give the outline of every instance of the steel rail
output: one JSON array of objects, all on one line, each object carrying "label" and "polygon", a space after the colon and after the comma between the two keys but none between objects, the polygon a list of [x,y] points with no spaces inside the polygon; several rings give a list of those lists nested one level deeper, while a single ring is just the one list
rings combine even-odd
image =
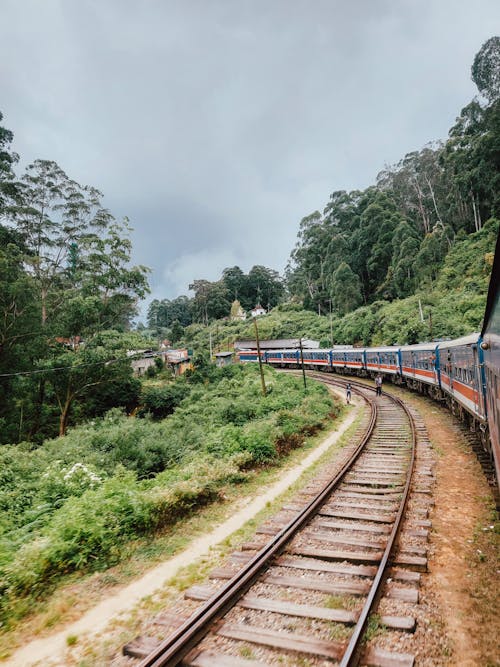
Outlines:
[{"label": "steel rail", "polygon": [[[411,429],[411,435],[412,447],[406,482],[402,495],[399,508],[381,560],[370,590],[339,667],[354,667],[359,664],[361,648],[361,644],[369,617],[378,599],[384,581],[387,568],[391,560],[391,553],[396,543],[401,526],[408,499],[415,461],[416,437],[416,430],[413,418],[408,409],[400,399],[384,392],[384,396],[388,397],[401,406],[408,418]],[[376,391],[372,387],[359,383],[350,383],[357,387],[362,387],[372,392]],[[325,378],[323,382],[330,384]]]},{"label": "steel rail", "polygon": [[[343,467],[307,505],[276,535],[236,574],[181,626],[165,640],[140,663],[139,667],[173,667],[179,664],[183,659],[201,640],[209,631],[212,624],[227,612],[250,587],[260,575],[272,558],[282,550],[295,534],[315,513],[333,491],[359,457],[373,432],[377,417],[377,408],[375,402],[369,403],[371,410],[369,424],[361,441]],[[366,399],[360,392],[356,392]]]}]

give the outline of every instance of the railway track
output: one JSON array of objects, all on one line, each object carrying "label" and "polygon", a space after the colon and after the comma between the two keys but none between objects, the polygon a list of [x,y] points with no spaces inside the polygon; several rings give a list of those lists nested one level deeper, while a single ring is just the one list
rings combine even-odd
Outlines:
[{"label": "railway track", "polygon": [[[376,626],[404,633],[414,631],[416,619],[405,614],[375,613],[381,599],[417,603],[420,571],[426,567],[425,542],[429,525],[426,509],[419,503],[418,492],[428,494],[432,473],[424,455],[420,465],[419,480],[409,543],[397,545],[410,493],[419,425],[402,402],[385,394],[375,399],[373,389],[351,381],[353,392],[369,406],[355,442],[347,448],[346,460],[333,477],[322,473],[300,493],[297,502],[284,506],[277,517],[258,531],[254,540],[233,554],[230,565],[211,572],[211,586],[195,586],[184,594],[201,605],[187,618],[163,614],[163,624],[174,628],[165,639],[143,638],[124,647],[124,654],[142,658],[140,667],[187,665],[194,667],[261,667],[265,665],[314,665],[339,664],[343,667],[359,664],[405,667],[414,664],[414,655],[369,646],[363,639]],[[319,379],[331,385],[344,386],[345,380],[320,375]]]}]

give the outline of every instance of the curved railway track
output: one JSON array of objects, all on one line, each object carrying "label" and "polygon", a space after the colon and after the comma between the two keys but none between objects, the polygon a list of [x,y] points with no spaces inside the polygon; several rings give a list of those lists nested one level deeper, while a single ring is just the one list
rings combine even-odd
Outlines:
[{"label": "curved railway track", "polygon": [[[187,665],[194,667],[255,667],[272,664],[339,664],[344,667],[360,664],[404,667],[413,665],[413,655],[367,648],[363,640],[367,627],[381,597],[417,602],[418,594],[415,585],[421,576],[413,569],[426,566],[425,549],[408,547],[405,553],[395,548],[407,504],[414,466],[417,431],[412,415],[400,400],[385,394],[375,399],[374,389],[351,381],[352,391],[370,406],[364,418],[362,437],[346,449],[349,453],[340,471],[330,479],[323,479],[321,474],[301,492],[301,502],[286,506],[276,523],[260,531],[254,542],[244,545],[241,552],[233,555],[239,563],[239,569],[221,568],[211,574],[217,587],[195,587],[186,593],[188,598],[202,602],[201,606],[163,641],[150,645],[151,651],[140,663],[140,667]],[[412,631],[416,622],[410,616],[377,616],[377,623],[402,631]],[[331,385],[344,386],[346,381],[321,375],[319,379]],[[427,519],[425,514],[414,534],[426,534]],[[283,655],[295,657],[283,663]],[[303,628],[296,632],[296,621]],[[267,542],[258,541],[265,534]]]}]

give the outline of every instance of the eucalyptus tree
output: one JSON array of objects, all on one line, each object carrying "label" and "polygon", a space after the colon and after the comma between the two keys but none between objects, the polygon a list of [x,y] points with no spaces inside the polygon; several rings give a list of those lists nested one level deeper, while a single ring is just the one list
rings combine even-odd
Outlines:
[{"label": "eucalyptus tree", "polygon": [[232,300],[239,300],[243,308],[246,309],[250,308],[254,305],[249,298],[248,292],[247,277],[239,266],[224,268],[222,275],[222,280],[228,291]]},{"label": "eucalyptus tree", "polygon": [[479,91],[490,103],[497,101],[500,97],[500,36],[493,36],[484,43],[474,59],[471,69],[471,76]]},{"label": "eucalyptus tree", "polygon": [[118,324],[122,327],[132,315],[134,302],[148,291],[145,266],[129,267],[131,243],[128,237],[130,229],[126,220],[120,224],[101,204],[102,195],[95,187],[78,185],[53,161],[37,160],[27,167],[25,174],[21,177],[17,202],[7,211],[11,221],[23,237],[28,250],[25,259],[26,270],[32,277],[39,294],[41,327],[52,325],[57,332],[57,318],[63,308],[67,310],[77,303],[82,315],[81,328],[105,328]]},{"label": "eucalyptus tree", "polygon": [[[13,140],[13,133],[8,129],[0,125],[0,217],[2,217],[6,207],[15,196],[17,192],[17,186],[13,169],[14,165],[19,159],[17,154],[11,150],[11,144]],[[0,124],[4,118],[2,112],[0,110]]]},{"label": "eucalyptus tree", "polygon": [[284,287],[278,272],[274,270],[261,265],[255,265],[250,269],[247,279],[247,293],[251,296],[253,308],[259,301],[266,309],[274,308],[282,300],[284,293]]},{"label": "eucalyptus tree", "polygon": [[202,279],[196,279],[189,285],[189,289],[194,291],[194,296],[191,302],[193,318],[193,320],[201,323],[208,324],[211,320],[229,316],[231,305],[231,295],[223,280],[212,282]]},{"label": "eucalyptus tree", "polygon": [[352,270],[346,262],[342,262],[335,271],[332,276],[331,283],[332,305],[336,312],[342,316],[355,309],[362,304],[361,284],[358,276]]}]

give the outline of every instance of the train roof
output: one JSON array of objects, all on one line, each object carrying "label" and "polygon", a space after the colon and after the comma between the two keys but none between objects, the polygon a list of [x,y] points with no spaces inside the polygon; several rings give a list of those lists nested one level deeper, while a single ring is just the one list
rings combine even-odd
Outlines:
[{"label": "train roof", "polygon": [[[259,345],[261,350],[279,350],[292,348],[295,349],[300,349],[300,343],[302,342],[303,349],[315,349],[319,348],[319,343],[320,342],[304,338],[302,339],[297,338],[293,339],[260,340]],[[257,344],[256,340],[238,340],[234,342],[234,350],[257,350]]]},{"label": "train roof", "polygon": [[453,340],[440,342],[438,345],[439,349],[444,349],[452,347],[465,346],[475,344],[477,344],[480,336],[478,332],[472,334]]},{"label": "train roof", "polygon": [[368,351],[373,352],[392,352],[397,351],[401,348],[398,346],[382,346],[380,347],[376,347],[364,348]]},{"label": "train roof", "polygon": [[434,351],[438,348],[439,343],[435,341],[431,341],[431,342],[415,344],[413,345],[409,345],[401,346],[400,349],[401,351],[422,350],[429,350]]}]

